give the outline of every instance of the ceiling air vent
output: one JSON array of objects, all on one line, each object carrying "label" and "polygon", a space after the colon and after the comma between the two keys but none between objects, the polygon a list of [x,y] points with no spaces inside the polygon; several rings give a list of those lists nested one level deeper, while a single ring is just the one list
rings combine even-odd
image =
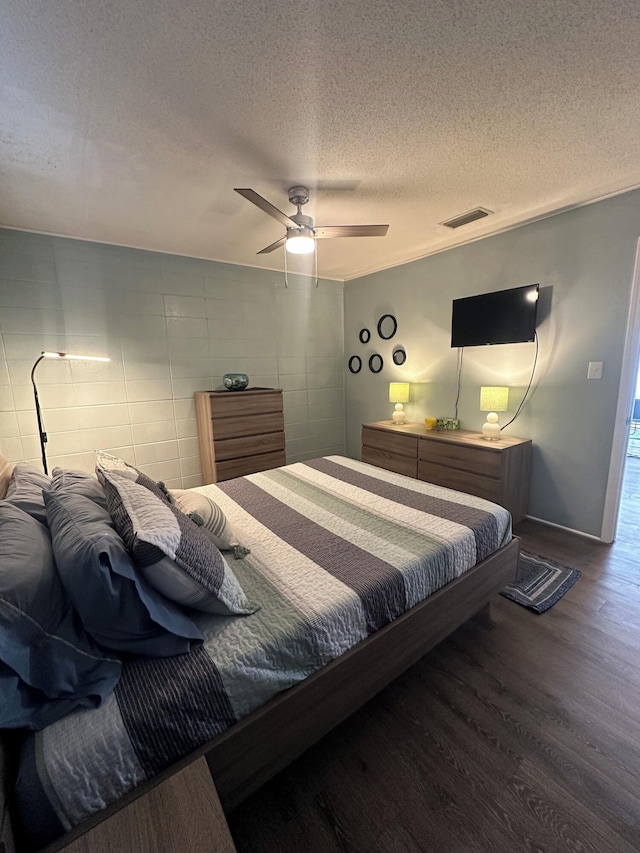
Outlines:
[{"label": "ceiling air vent", "polygon": [[478,207],[468,212],[440,223],[448,228],[455,229],[483,218],[493,213],[493,211],[480,207]]}]

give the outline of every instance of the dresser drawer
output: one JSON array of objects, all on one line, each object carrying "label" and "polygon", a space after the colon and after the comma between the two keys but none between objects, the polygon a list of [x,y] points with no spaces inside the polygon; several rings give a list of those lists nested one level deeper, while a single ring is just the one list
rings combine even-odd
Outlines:
[{"label": "dresser drawer", "polygon": [[367,446],[362,446],[362,461],[382,468],[414,478],[417,476],[417,459],[381,450]]},{"label": "dresser drawer", "polygon": [[489,449],[485,450],[477,447],[466,447],[461,444],[451,444],[441,441],[422,438],[419,442],[419,460],[431,463],[478,474],[487,477],[497,479],[501,477],[502,471],[502,454]]},{"label": "dresser drawer", "polygon": [[375,449],[380,451],[414,459],[417,459],[417,455],[418,441],[417,437],[399,433],[395,434],[389,432],[363,427],[362,432],[362,446]]},{"label": "dresser drawer", "polygon": [[210,409],[213,420],[224,417],[241,416],[260,414],[268,412],[282,412],[282,393],[254,393],[237,391],[235,392],[222,392],[210,394]]},{"label": "dresser drawer", "polygon": [[249,474],[282,466],[286,464],[285,452],[283,450],[270,453],[265,453],[216,463],[217,481],[227,480]]},{"label": "dresser drawer", "polygon": [[213,420],[213,436],[215,441],[235,438],[245,436],[251,436],[269,433],[284,432],[284,422],[282,410],[263,414],[257,414],[250,418],[243,416],[223,417]]},{"label": "dresser drawer", "polygon": [[285,451],[285,438],[283,432],[277,433],[272,433],[215,441],[214,446],[215,457],[218,462],[245,456],[252,456],[273,451]]},{"label": "dresser drawer", "polygon": [[434,463],[420,460],[418,464],[418,479],[477,496],[500,504],[502,496],[502,486],[501,481],[472,473],[442,466]]}]

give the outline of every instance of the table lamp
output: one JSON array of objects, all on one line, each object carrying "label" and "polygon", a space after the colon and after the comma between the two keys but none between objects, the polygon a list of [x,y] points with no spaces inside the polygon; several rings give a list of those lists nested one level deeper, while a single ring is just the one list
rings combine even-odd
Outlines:
[{"label": "table lamp", "polygon": [[403,404],[409,401],[409,395],[410,387],[409,383],[399,382],[391,382],[389,385],[389,402],[395,403],[395,410],[392,416],[393,423],[397,425],[401,425],[406,423],[406,415],[403,408]]},{"label": "table lamp", "polygon": [[490,440],[496,440],[500,438],[501,428],[498,422],[498,416],[497,412],[503,412],[508,410],[509,387],[503,387],[481,386],[480,405],[480,411],[488,412],[487,419],[482,428],[482,432],[485,439]]},{"label": "table lamp", "polygon": [[74,360],[109,362],[111,358],[105,357],[80,355],[61,352],[54,352],[42,351],[41,354],[34,364],[31,371],[31,381],[33,386],[35,406],[36,411],[42,458],[42,462],[45,474],[48,474],[45,446],[48,440],[47,434],[44,428],[41,410],[35,378],[35,370],[43,359]]}]

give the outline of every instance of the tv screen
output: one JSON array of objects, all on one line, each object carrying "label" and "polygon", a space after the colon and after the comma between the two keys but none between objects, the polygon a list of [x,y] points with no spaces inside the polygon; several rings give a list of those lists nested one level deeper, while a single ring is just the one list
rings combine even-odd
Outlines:
[{"label": "tv screen", "polygon": [[461,347],[526,342],[534,341],[536,326],[539,285],[535,284],[521,287],[453,300],[451,347]]}]

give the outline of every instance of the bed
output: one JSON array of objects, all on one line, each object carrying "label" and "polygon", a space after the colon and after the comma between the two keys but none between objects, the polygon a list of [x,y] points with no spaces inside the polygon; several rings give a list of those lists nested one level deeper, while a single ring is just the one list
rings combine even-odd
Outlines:
[{"label": "bed", "polygon": [[[204,754],[225,810],[231,809],[478,611],[515,576],[520,543],[512,537],[510,513],[494,504],[341,457],[326,457],[194,490],[215,497],[251,552],[234,563],[233,569],[248,597],[261,606],[254,614],[230,618],[200,614],[196,620],[206,639],[203,647],[189,654],[165,659],[131,658],[114,692],[99,709],[75,712],[23,741],[21,748],[22,814],[28,789],[32,822],[52,813],[62,835],[48,850],[59,850],[99,821],[118,820],[117,811]],[[3,736],[2,769],[9,804],[17,759],[16,735]],[[183,685],[177,703],[167,685]],[[12,831],[4,810],[3,831],[10,840]],[[144,698],[154,694],[154,705]]]}]

